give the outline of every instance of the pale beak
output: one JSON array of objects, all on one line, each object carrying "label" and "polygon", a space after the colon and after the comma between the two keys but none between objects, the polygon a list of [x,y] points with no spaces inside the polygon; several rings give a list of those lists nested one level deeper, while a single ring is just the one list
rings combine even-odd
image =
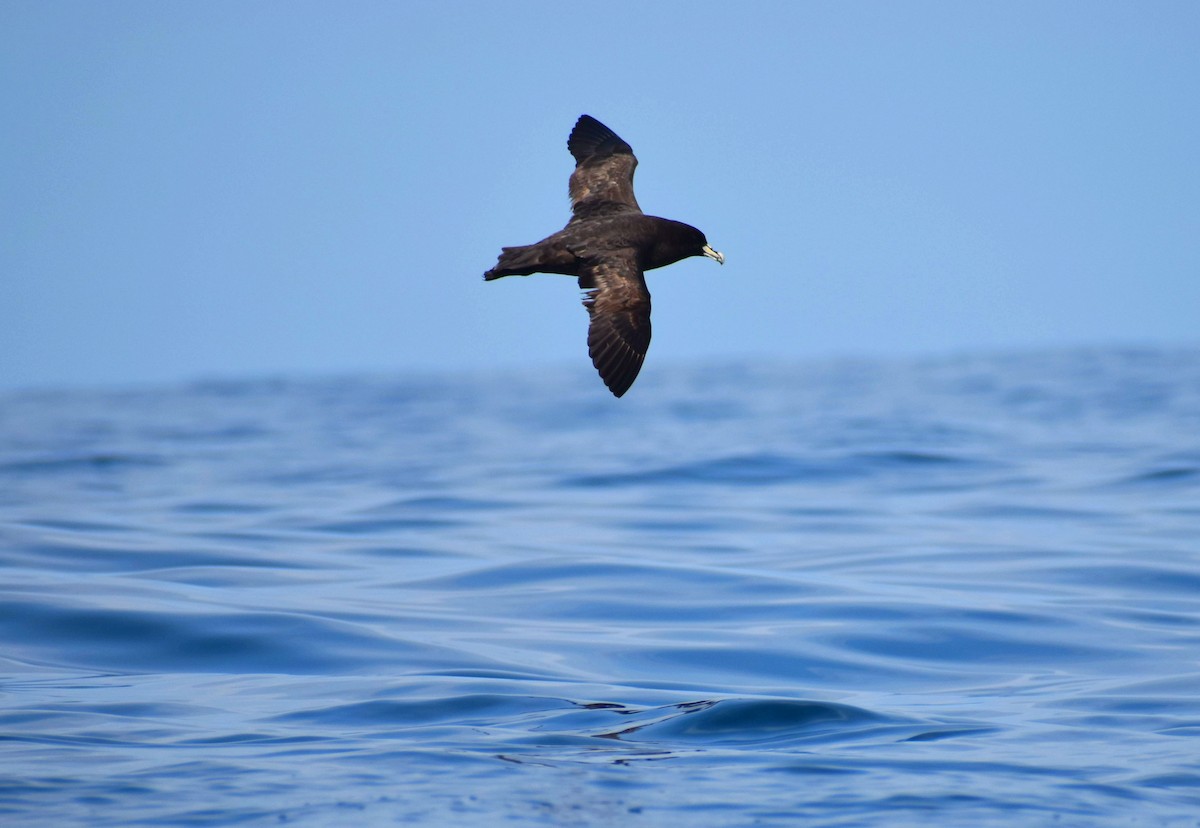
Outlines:
[{"label": "pale beak", "polygon": [[716,261],[723,266],[725,259],[723,254],[706,244],[702,248],[703,255]]}]

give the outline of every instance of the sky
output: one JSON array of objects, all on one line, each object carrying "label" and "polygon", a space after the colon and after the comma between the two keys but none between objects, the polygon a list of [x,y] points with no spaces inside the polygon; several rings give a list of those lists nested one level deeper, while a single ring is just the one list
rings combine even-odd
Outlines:
[{"label": "sky", "polygon": [[0,0],[0,385],[2,389],[179,382],[202,378],[480,372],[569,365],[588,373],[585,314],[573,279],[555,275],[482,282],[502,246],[532,243],[560,228],[569,216],[567,135],[581,112],[596,116],[632,145],[639,159],[636,192],[643,211],[696,224],[726,257],[725,266],[698,257],[649,273],[656,335],[642,377],[687,362],[927,355],[1111,345],[1196,345],[1200,330],[1200,2],[604,2],[216,2]]}]

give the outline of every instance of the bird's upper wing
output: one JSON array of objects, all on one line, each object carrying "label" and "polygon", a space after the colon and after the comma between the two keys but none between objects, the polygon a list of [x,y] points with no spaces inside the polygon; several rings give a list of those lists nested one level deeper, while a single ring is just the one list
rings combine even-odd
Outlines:
[{"label": "bird's upper wing", "polygon": [[568,139],[568,148],[576,162],[576,168],[570,178],[569,188],[574,220],[622,212],[641,212],[633,192],[633,176],[637,161],[630,146],[602,123],[587,115],[581,115]]},{"label": "bird's upper wing", "polygon": [[620,397],[630,388],[641,369],[651,338],[651,297],[633,251],[629,250],[607,255],[601,258],[583,260],[579,276],[580,287],[589,290],[583,302],[590,315],[588,338],[589,354],[604,383],[616,397]]}]

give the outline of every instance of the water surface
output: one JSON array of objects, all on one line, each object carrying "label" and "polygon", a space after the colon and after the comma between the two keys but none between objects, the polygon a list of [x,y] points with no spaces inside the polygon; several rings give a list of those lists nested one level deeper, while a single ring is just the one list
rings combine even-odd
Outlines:
[{"label": "water surface", "polygon": [[659,367],[617,402],[583,369],[500,376],[196,383],[168,388],[21,392],[0,396],[0,817],[10,825],[440,824],[493,825],[1200,825],[1200,351],[1107,350],[917,361],[834,361],[791,366]]}]

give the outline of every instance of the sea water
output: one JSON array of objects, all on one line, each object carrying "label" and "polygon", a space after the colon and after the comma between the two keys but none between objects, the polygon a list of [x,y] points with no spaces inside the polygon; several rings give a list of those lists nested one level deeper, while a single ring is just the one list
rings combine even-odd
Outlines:
[{"label": "sea water", "polygon": [[505,375],[198,382],[177,387],[8,392],[0,397],[0,817],[3,825],[457,825],[627,826],[1200,825],[1200,350],[1108,349],[917,360],[838,360],[789,365],[651,366],[625,399],[613,400],[585,364]]}]

